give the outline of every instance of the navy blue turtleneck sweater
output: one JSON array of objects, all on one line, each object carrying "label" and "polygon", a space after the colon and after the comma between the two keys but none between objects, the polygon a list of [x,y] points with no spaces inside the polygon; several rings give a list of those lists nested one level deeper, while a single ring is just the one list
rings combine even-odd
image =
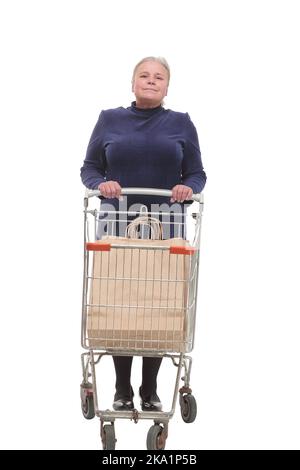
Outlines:
[{"label": "navy blue turtleneck sweater", "polygon": [[[117,181],[121,187],[141,187],[171,189],[178,184],[183,184],[192,188],[194,193],[201,193],[206,181],[206,177],[202,164],[197,132],[188,114],[165,109],[161,106],[150,109],[137,108],[134,101],[129,108],[121,107],[102,111],[90,139],[85,160],[81,170],[81,176],[83,184],[90,189],[97,189],[100,183],[109,180]],[[146,200],[142,201],[139,195],[139,202],[146,204]]]}]

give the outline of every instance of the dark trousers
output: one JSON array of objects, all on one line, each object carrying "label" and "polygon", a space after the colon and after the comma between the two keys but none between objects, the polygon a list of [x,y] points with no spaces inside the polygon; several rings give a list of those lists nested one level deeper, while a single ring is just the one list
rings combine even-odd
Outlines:
[{"label": "dark trousers", "polygon": [[[117,393],[123,396],[127,397],[131,397],[131,385],[130,381],[132,361],[133,357],[131,356],[113,356],[114,363],[116,374],[116,389]],[[143,357],[142,374],[142,382],[141,387],[143,396],[149,396],[156,392],[157,382],[157,378],[158,372],[163,358],[155,357]]]}]

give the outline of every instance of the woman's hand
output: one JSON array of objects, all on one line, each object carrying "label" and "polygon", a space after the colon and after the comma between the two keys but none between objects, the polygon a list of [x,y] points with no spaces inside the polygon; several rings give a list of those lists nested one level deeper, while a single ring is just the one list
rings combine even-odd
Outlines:
[{"label": "woman's hand", "polygon": [[98,187],[99,191],[100,191],[102,196],[106,198],[116,198],[120,199],[121,197],[121,189],[122,189],[118,182],[114,181],[108,181],[101,183]]},{"label": "woman's hand", "polygon": [[189,187],[184,185],[177,185],[172,188],[172,196],[170,201],[172,202],[172,203],[176,201],[179,202],[184,202],[184,200],[190,200],[193,194],[193,190]]}]

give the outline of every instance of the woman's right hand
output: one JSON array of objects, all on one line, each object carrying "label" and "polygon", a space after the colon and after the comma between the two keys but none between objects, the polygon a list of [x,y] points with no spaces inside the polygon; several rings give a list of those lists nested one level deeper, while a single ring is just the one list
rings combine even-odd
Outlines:
[{"label": "woman's right hand", "polygon": [[122,189],[118,182],[114,181],[109,181],[101,183],[98,187],[99,191],[100,191],[102,196],[106,198],[116,198],[120,199],[121,195],[121,189]]}]

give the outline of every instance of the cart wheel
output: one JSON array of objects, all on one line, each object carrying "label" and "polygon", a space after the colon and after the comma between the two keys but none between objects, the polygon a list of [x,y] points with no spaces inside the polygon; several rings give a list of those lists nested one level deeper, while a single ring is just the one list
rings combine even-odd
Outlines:
[{"label": "cart wheel", "polygon": [[153,424],[150,428],[147,435],[147,450],[161,450],[165,448],[165,443],[166,439],[163,432],[163,427],[158,424]]},{"label": "cart wheel", "polygon": [[180,395],[180,402],[181,414],[183,421],[187,423],[191,423],[195,421],[197,414],[197,404],[195,399],[193,395],[189,394],[185,394],[187,395]]},{"label": "cart wheel", "polygon": [[89,395],[88,397],[87,395],[84,401],[81,401],[81,405],[83,416],[87,419],[91,419],[95,417],[95,413],[94,402],[93,396]]},{"label": "cart wheel", "polygon": [[103,426],[102,439],[103,449],[106,450],[115,450],[116,439],[115,436],[114,424],[109,424],[111,425],[105,425]]}]

